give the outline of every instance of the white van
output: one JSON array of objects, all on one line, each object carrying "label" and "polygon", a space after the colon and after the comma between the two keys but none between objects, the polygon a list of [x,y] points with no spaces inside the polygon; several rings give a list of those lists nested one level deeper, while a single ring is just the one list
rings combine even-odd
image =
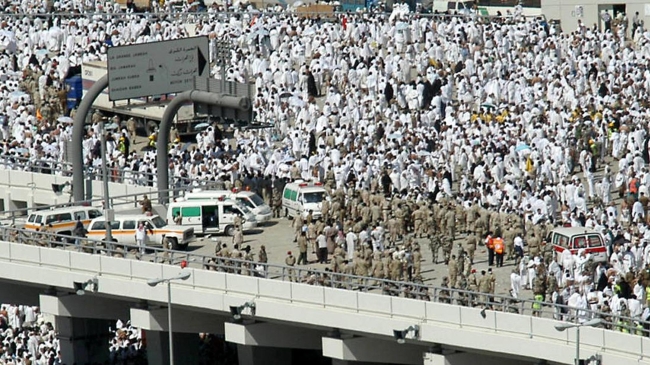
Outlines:
[{"label": "white van", "polygon": [[103,216],[102,211],[98,208],[90,206],[74,206],[47,210],[38,210],[29,214],[24,229],[30,231],[39,231],[44,226],[52,225],[48,232],[64,235],[71,236],[76,225],[77,218],[79,218],[87,230],[90,220]]},{"label": "white van", "polygon": [[255,216],[256,220],[258,224],[266,222],[270,220],[272,216],[272,210],[257,193],[249,191],[244,191],[233,189],[232,191],[224,190],[203,190],[185,194],[184,199],[188,201],[193,200],[215,200],[223,197],[237,201],[251,210]]},{"label": "white van", "polygon": [[569,249],[572,254],[578,254],[579,250],[584,249],[586,253],[591,254],[595,262],[605,262],[608,260],[607,251],[604,238],[599,232],[582,227],[559,227],[552,230],[546,238],[547,244],[552,244],[557,256],[558,262],[562,263],[562,252]]},{"label": "white van", "polygon": [[428,2],[427,5],[423,5],[423,7],[431,7],[431,12],[454,14],[455,13],[463,15],[471,15],[474,11],[474,1],[465,1],[467,0],[457,1],[433,0],[432,2]]},{"label": "white van", "polygon": [[188,226],[193,228],[197,234],[224,233],[229,236],[233,235],[235,231],[235,218],[237,214],[241,214],[242,218],[242,228],[244,232],[254,229],[257,225],[254,214],[245,206],[233,200],[224,198],[213,200],[209,199],[205,200],[198,200],[178,201],[170,204],[167,211],[167,220],[171,223],[180,212],[181,216],[181,224],[184,228]]},{"label": "white van", "polygon": [[[148,230],[148,240],[147,245],[163,245],[163,239],[171,243],[171,248],[175,250],[182,249],[186,249],[189,244],[195,240],[194,228],[173,225],[169,225],[164,219],[157,215],[150,216],[141,214],[134,214],[132,215],[115,215],[114,219],[111,223],[111,232],[114,242],[131,245],[136,245],[135,232],[140,223],[143,222]],[[102,216],[91,221],[87,230],[87,237],[102,240],[106,240],[106,224],[105,220]]]},{"label": "white van", "polygon": [[328,193],[321,183],[309,183],[300,180],[285,185],[282,196],[282,205],[285,210],[285,215],[291,218],[301,215],[305,218],[312,210],[312,217],[317,218],[322,215],[321,209],[322,203],[325,199],[329,199]]}]

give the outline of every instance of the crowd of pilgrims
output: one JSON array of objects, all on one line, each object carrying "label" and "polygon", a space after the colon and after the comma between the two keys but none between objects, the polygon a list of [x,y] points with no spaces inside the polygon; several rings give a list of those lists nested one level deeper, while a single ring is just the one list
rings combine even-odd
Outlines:
[{"label": "crowd of pilgrims", "polygon": [[[474,264],[472,254],[495,238],[503,240],[503,259],[513,268],[511,288],[499,291],[518,297],[523,287],[546,300],[646,320],[650,259],[648,219],[648,94],[650,90],[650,35],[639,22],[628,29],[624,20],[614,32],[579,23],[578,28],[560,31],[540,18],[509,17],[490,19],[473,16],[418,16],[399,7],[391,14],[339,14],[325,18],[306,18],[291,12],[237,12],[224,17],[214,9],[190,15],[123,13],[113,4],[98,1],[91,5],[63,0],[52,4],[24,1],[10,5],[0,24],[0,135],[3,167],[69,175],[67,150],[73,127],[65,117],[76,113],[67,109],[64,79],[79,72],[82,62],[106,60],[106,50],[114,46],[182,38],[194,35],[209,37],[212,71],[216,78],[222,73],[214,58],[218,40],[229,39],[233,47],[224,73],[229,81],[254,83],[255,120],[273,128],[227,130],[217,123],[200,132],[191,145],[183,144],[176,131],[169,142],[170,166],[157,166],[154,151],[142,152],[123,119],[108,139],[107,152],[113,181],[155,186],[157,168],[170,168],[178,186],[188,190],[207,183],[228,189],[235,187],[254,190],[275,208],[281,187],[289,180],[321,181],[331,192],[322,220],[295,220],[296,241],[303,241],[308,251],[319,252],[324,240],[329,255],[316,259],[331,263],[331,270],[398,280],[418,280],[423,241],[449,265],[449,274],[440,285],[495,293],[492,269],[501,270],[502,263]],[[596,264],[586,251],[555,256],[545,238],[553,226],[584,226],[602,232],[608,247],[608,261]],[[99,114],[88,128],[82,147],[86,166],[101,166]],[[574,310],[573,315],[586,320],[591,312]],[[56,12],[77,12],[73,17]]]}]

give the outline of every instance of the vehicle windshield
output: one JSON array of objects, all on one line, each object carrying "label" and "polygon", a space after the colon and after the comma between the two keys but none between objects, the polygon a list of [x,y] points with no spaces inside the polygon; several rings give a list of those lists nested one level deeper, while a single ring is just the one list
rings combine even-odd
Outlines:
[{"label": "vehicle windshield", "polygon": [[250,196],[250,199],[256,207],[258,207],[265,204],[265,203],[261,197],[257,194],[254,194]]},{"label": "vehicle windshield", "polygon": [[304,203],[320,203],[324,200],[325,196],[325,192],[311,192],[307,193],[304,193],[303,196]]},{"label": "vehicle windshield", "polygon": [[251,211],[246,205],[242,204],[239,202],[237,202],[236,205],[242,212],[244,214],[250,214],[251,212]]},{"label": "vehicle windshield", "polygon": [[166,226],[168,224],[159,216],[158,216],[151,219],[152,222],[156,228],[162,228]]},{"label": "vehicle windshield", "polygon": [[251,209],[255,208],[254,204],[247,198],[238,197],[237,200],[237,202],[241,205]]}]

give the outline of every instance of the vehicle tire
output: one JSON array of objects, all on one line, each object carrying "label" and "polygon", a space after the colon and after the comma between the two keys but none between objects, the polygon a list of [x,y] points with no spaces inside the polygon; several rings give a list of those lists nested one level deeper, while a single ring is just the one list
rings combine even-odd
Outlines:
[{"label": "vehicle tire", "polygon": [[294,217],[290,216],[287,208],[285,208],[285,213],[284,215],[287,219],[292,220],[293,218]]},{"label": "vehicle tire", "polygon": [[178,244],[178,240],[175,238],[171,237],[167,237],[164,239],[168,240],[169,244],[165,247],[169,247],[173,250],[180,250],[181,248],[182,247]]},{"label": "vehicle tire", "polygon": [[224,231],[227,236],[234,236],[235,231],[235,227],[231,225],[230,225],[226,227]]},{"label": "vehicle tire", "polygon": [[152,120],[148,120],[145,124],[145,130],[147,137],[154,133],[158,128],[158,123]]}]

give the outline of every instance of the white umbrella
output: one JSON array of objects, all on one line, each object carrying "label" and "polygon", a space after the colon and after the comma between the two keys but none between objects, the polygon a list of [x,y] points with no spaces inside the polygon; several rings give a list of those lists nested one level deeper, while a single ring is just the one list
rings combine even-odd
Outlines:
[{"label": "white umbrella", "polygon": [[71,124],[75,121],[70,117],[66,116],[60,116],[57,120],[58,122],[66,124]]},{"label": "white umbrella", "polygon": [[104,129],[109,131],[118,129],[119,127],[117,123],[109,123],[111,124],[106,124],[104,127]]},{"label": "white umbrella", "polygon": [[200,131],[204,129],[206,129],[211,125],[207,123],[200,123],[196,125],[194,129],[198,131]]},{"label": "white umbrella", "polygon": [[306,104],[305,103],[301,98],[297,97],[293,96],[295,97],[291,97],[289,103],[291,106],[302,107]]}]

